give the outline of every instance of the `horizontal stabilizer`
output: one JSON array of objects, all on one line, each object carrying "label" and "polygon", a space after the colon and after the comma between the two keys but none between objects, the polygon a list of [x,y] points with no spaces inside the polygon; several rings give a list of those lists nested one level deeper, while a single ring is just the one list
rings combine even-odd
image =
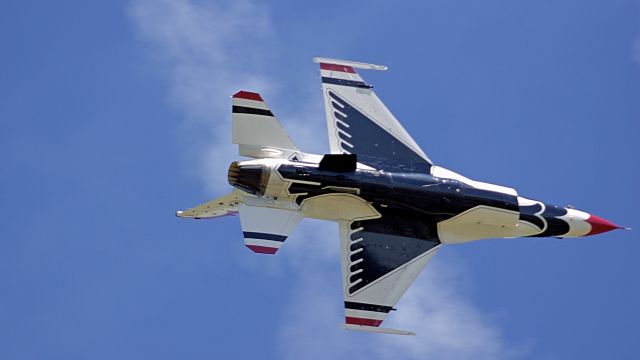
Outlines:
[{"label": "horizontal stabilizer", "polygon": [[234,191],[229,194],[220,197],[186,210],[176,212],[177,217],[198,219],[213,218],[230,215],[238,215],[238,209],[244,201],[244,195],[240,192]]},{"label": "horizontal stabilizer", "polygon": [[239,211],[245,245],[254,252],[265,254],[275,254],[282,245],[288,236],[303,217],[301,212],[261,207],[242,205]]},{"label": "horizontal stabilizer", "polygon": [[281,125],[258,93],[244,91],[240,91],[232,96],[232,143],[239,144],[239,155],[257,158],[282,158],[287,157],[298,150]]}]

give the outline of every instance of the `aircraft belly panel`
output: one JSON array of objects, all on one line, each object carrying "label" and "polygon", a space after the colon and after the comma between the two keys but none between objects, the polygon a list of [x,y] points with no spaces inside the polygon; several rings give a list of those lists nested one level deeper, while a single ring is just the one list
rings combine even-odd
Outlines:
[{"label": "aircraft belly panel", "polygon": [[361,198],[355,195],[342,193],[330,193],[305,199],[301,205],[301,212],[307,217],[319,219],[336,221],[341,220],[347,221],[352,220],[362,220],[378,218],[382,215],[370,204]]},{"label": "aircraft belly panel", "polygon": [[[459,243],[488,238],[519,236],[518,232],[527,230],[526,226],[519,226],[519,221],[520,213],[516,211],[479,205],[447,220],[439,222],[437,225],[439,239],[444,243]],[[536,231],[532,226],[531,231]]]}]

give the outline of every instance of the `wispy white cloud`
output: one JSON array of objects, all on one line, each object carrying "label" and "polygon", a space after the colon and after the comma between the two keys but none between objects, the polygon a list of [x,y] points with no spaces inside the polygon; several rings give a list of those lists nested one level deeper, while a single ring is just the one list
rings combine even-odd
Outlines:
[{"label": "wispy white cloud", "polygon": [[274,44],[267,44],[272,32],[268,12],[263,8],[250,1],[239,0],[227,2],[196,2],[189,0],[134,0],[128,10],[142,42],[148,46],[154,59],[167,75],[171,101],[184,115],[182,142],[188,159],[199,159],[196,165],[209,191],[213,193],[220,192],[226,183],[225,165],[233,159],[237,150],[230,142],[230,95],[241,89],[251,89],[269,94],[273,82],[263,75],[261,69],[268,57],[266,49]]},{"label": "wispy white cloud", "polygon": [[438,358],[443,359],[506,359],[521,358],[530,350],[527,344],[508,344],[498,326],[493,323],[491,315],[482,313],[478,308],[459,292],[460,283],[464,281],[463,277],[469,275],[451,259],[446,263],[436,256],[433,261],[406,296],[398,305],[399,310],[388,325],[413,330],[419,335],[417,339],[398,337],[386,337],[382,339],[385,345],[383,357],[402,351],[406,359]]},{"label": "wispy white cloud", "polygon": [[[450,264],[439,264],[438,256],[397,307],[402,309],[390,317],[388,326],[417,331],[418,337],[406,337],[350,332],[341,329],[343,315],[337,227],[333,224],[306,220],[286,244],[286,254],[279,254],[280,260],[296,273],[293,295],[289,302],[287,316],[282,318],[279,347],[283,357],[289,359],[346,358],[350,359],[393,358],[414,358],[465,359],[508,358],[514,355],[514,349],[506,343],[498,327],[477,308],[458,293],[461,275],[455,275]],[[229,96],[242,87],[264,93],[277,114],[282,101],[265,68],[276,69],[280,67],[268,66],[276,59],[267,57],[278,45],[267,9],[247,0],[205,3],[186,0],[134,0],[128,10],[142,42],[147,44],[157,64],[166,72],[171,101],[183,115],[183,142],[185,146],[185,159],[199,159],[200,163],[188,165],[196,167],[207,189],[214,194],[226,190],[226,164],[236,157],[236,147],[230,143],[230,113]],[[321,103],[317,98],[283,106],[282,118],[288,131],[302,149],[322,151],[326,148]]]}]

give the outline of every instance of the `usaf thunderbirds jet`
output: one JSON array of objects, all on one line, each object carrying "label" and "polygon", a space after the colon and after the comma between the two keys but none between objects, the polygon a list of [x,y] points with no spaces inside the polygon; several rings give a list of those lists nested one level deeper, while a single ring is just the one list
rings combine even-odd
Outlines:
[{"label": "usaf thunderbirds jet", "polygon": [[535,237],[576,237],[596,234],[620,228],[611,222],[591,214],[568,207],[560,207],[520,196],[515,189],[470,179],[433,163],[359,75],[355,69],[386,70],[384,66],[323,58],[314,58],[320,67],[331,154],[318,155],[301,152],[288,136],[258,93],[239,91],[232,97],[232,141],[239,146],[239,155],[254,159],[232,162],[228,170],[228,181],[235,189],[229,194],[190,209],[177,212],[177,216],[197,219],[239,214],[246,246],[256,253],[275,254],[301,219],[307,217],[337,222],[339,227],[346,329],[409,335],[409,331],[379,328],[381,324],[420,272],[443,244],[454,244],[490,238]]}]

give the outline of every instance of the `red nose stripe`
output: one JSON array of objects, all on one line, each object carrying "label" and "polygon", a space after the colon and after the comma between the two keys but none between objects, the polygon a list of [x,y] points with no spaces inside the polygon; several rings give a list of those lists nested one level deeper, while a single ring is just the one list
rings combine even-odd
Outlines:
[{"label": "red nose stripe", "polygon": [[586,220],[591,226],[591,231],[586,235],[592,235],[602,233],[621,228],[621,227],[607,220],[594,215],[590,215],[590,217]]}]

